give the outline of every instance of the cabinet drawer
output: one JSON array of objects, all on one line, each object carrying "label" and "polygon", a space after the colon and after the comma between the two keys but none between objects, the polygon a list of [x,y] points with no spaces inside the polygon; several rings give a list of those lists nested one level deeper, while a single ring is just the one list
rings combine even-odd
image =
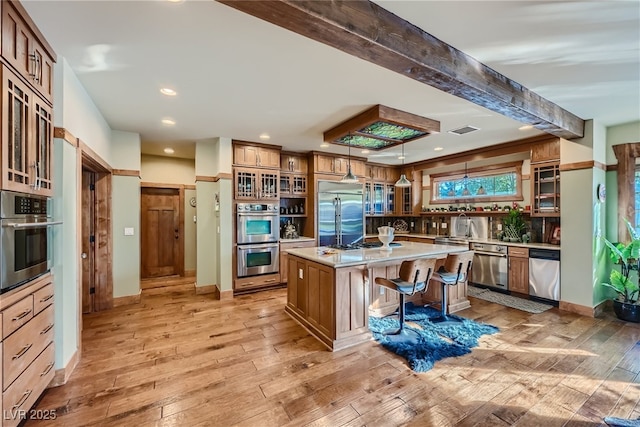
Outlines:
[{"label": "cabinet drawer", "polygon": [[[18,425],[21,420],[18,414],[22,411],[26,411],[31,408],[44,390],[52,380],[54,375],[54,345],[51,343],[3,394],[3,427]],[[15,414],[15,419],[11,419],[11,414]]]},{"label": "cabinet drawer", "polygon": [[234,288],[237,290],[242,290],[258,288],[272,286],[276,285],[280,283],[280,273],[270,274],[266,275],[249,277],[245,278],[240,278],[236,279]]},{"label": "cabinet drawer", "polygon": [[6,390],[10,385],[24,370],[43,350],[47,345],[53,341],[53,336],[54,332],[53,328],[54,316],[53,306],[49,306],[21,329],[3,341],[3,390]]},{"label": "cabinet drawer", "polygon": [[316,246],[315,242],[316,241],[312,240],[311,241],[307,241],[288,243],[280,243],[280,251],[281,253],[286,252],[290,249],[299,248],[312,247]]},{"label": "cabinet drawer", "polygon": [[23,325],[33,318],[33,296],[29,295],[13,305],[2,311],[3,323],[3,338],[7,338],[11,334]]},{"label": "cabinet drawer", "polygon": [[44,309],[53,303],[53,299],[54,293],[53,284],[49,283],[34,293],[33,300],[34,315],[36,315]]},{"label": "cabinet drawer", "polygon": [[516,247],[509,247],[508,250],[508,255],[514,257],[523,257],[528,258],[529,256],[529,250],[528,248]]}]

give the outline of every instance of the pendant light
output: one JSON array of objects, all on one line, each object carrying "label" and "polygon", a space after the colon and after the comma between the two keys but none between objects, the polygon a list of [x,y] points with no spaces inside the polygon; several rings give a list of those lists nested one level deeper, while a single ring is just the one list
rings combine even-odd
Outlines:
[{"label": "pendant light", "polygon": [[[396,187],[404,188],[409,187],[411,187],[411,182],[407,179],[405,174],[403,173],[402,173],[398,181],[396,181],[395,186]],[[405,159],[404,152],[404,142],[402,145],[402,166],[404,166],[404,157]]]},{"label": "pendant light", "polygon": [[467,168],[467,164],[465,161],[465,174],[463,178],[463,182],[464,188],[462,195],[465,196],[470,196],[470,192],[468,189],[468,181]]},{"label": "pendant light", "polygon": [[341,182],[344,183],[357,183],[359,182],[356,176],[352,173],[350,159],[351,138],[349,133],[348,144],[349,149],[348,154],[348,169],[347,174],[342,177]]}]

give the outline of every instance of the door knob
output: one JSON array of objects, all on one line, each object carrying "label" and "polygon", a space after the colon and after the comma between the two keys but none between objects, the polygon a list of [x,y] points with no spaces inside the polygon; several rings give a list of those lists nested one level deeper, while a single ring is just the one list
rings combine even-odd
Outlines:
[{"label": "door knob", "polygon": [[83,252],[81,255],[82,260],[83,259],[86,259],[88,255],[86,255],[88,254]]}]

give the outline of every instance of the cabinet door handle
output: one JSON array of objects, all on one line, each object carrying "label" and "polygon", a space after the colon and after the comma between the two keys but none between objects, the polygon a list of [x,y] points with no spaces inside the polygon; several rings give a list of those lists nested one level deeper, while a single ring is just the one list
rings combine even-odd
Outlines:
[{"label": "cabinet door handle", "polygon": [[274,279],[269,279],[264,281],[265,283],[272,282],[276,281],[275,277]]},{"label": "cabinet door handle", "polygon": [[53,324],[49,324],[46,328],[41,331],[40,334],[43,335],[50,331],[53,327],[54,326]]},{"label": "cabinet door handle", "polygon": [[28,399],[32,392],[32,390],[28,390],[23,393],[22,397],[19,402],[18,402],[11,408],[14,409],[14,410],[20,408],[25,402]]},{"label": "cabinet door handle", "polygon": [[54,364],[52,361],[46,368],[40,375],[40,376],[44,376],[50,372],[54,365]]},{"label": "cabinet door handle", "polygon": [[[45,302],[51,299],[54,295],[52,294],[50,295],[49,295],[41,299],[40,300],[41,304],[43,302]],[[82,258],[86,258],[86,253],[85,256]]]},{"label": "cabinet door handle", "polygon": [[30,62],[34,63],[32,68],[33,72],[29,74],[30,78],[31,76],[34,81],[37,81],[37,63],[38,61],[37,56],[35,53],[33,53],[29,54],[29,56]]},{"label": "cabinet door handle", "polygon": [[31,313],[31,309],[28,309],[18,315],[16,317],[12,318],[12,321],[17,321],[22,319]]},{"label": "cabinet door handle", "polygon": [[24,355],[25,353],[29,351],[29,349],[34,345],[32,344],[28,344],[21,349],[20,352],[12,356],[12,360],[14,360],[18,359]]}]

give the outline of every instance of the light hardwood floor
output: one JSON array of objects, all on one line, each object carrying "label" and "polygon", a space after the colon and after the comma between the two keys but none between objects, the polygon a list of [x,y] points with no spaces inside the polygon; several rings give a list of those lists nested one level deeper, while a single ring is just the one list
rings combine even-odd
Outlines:
[{"label": "light hardwood floor", "polygon": [[621,322],[609,315],[599,320],[552,310],[539,314],[530,314],[472,298],[472,307],[458,314],[501,327],[500,334],[485,337],[471,355],[439,361],[429,373],[413,373],[404,361],[372,341],[332,354],[284,313],[285,288],[236,297],[228,302],[215,301],[208,295],[194,295],[193,285],[144,290],[140,303],[84,317],[84,354],[67,384],[47,391],[36,408],[56,411],[56,421],[28,421],[26,425],[179,426],[296,426],[300,425],[351,426],[382,426],[405,425],[434,426],[581,426],[601,424],[603,416],[640,417],[640,325]]}]

